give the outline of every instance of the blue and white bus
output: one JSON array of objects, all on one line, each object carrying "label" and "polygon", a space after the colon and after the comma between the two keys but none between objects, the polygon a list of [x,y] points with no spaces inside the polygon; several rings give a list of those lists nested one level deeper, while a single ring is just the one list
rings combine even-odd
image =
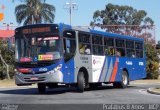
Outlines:
[{"label": "blue and white bus", "polygon": [[146,58],[144,48],[144,43],[143,39],[134,37],[93,30],[91,29],[86,29],[79,27],[73,27],[65,24],[59,23],[61,24],[39,24],[24,26],[20,27],[15,30],[15,63],[15,83],[19,86],[34,84],[36,83],[38,86],[38,91],[43,94],[46,90],[46,88],[55,87],[60,84],[65,84],[67,85],[76,84],[79,91],[83,92],[85,88],[92,87],[99,85],[103,83],[113,83],[113,87],[119,87],[124,88],[128,86],[130,81],[135,80],[141,79],[146,77]]}]

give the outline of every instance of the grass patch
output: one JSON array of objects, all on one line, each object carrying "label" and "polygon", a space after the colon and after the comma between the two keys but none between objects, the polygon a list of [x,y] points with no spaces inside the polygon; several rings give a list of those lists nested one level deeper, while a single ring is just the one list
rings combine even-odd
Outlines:
[{"label": "grass patch", "polygon": [[0,80],[0,87],[9,87],[16,86],[15,83],[16,82],[12,79],[10,80],[4,79],[6,80]]},{"label": "grass patch", "polygon": [[160,93],[160,87],[158,88],[156,88],[152,89],[152,91]]},{"label": "grass patch", "polygon": [[143,80],[136,80],[131,82],[136,83],[145,83],[149,84],[152,83],[150,84],[155,83],[160,83],[160,79],[156,80],[153,80],[145,79]]}]

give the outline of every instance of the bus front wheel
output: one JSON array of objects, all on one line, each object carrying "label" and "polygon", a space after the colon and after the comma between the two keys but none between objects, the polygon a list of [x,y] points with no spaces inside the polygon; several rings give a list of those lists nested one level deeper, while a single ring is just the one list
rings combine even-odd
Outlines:
[{"label": "bus front wheel", "polygon": [[46,85],[43,83],[39,83],[37,84],[38,86],[38,91],[41,95],[42,94],[46,92]]},{"label": "bus front wheel", "polygon": [[79,72],[77,80],[78,86],[78,91],[80,92],[84,92],[85,84],[85,80],[84,73],[83,72]]},{"label": "bus front wheel", "polygon": [[121,82],[114,82],[113,85],[115,88],[126,88],[129,84],[129,79],[128,75],[126,71],[122,71],[121,80]]}]

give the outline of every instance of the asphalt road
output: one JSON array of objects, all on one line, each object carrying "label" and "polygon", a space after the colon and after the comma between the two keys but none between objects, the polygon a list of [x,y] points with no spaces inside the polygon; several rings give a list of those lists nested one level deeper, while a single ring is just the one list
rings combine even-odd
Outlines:
[{"label": "asphalt road", "polygon": [[103,87],[99,87],[93,90],[90,89],[85,91],[84,93],[78,93],[76,90],[76,88],[65,88],[65,87],[54,89],[48,89],[46,93],[47,94],[38,94],[37,88],[32,87],[32,88],[25,87],[7,88],[0,88],[0,104],[113,104],[111,103],[118,104],[141,104],[160,103],[160,95],[149,94],[146,90],[150,87],[156,86],[160,86],[160,84],[152,84],[148,85],[142,84],[131,84],[128,88],[124,89],[116,89],[109,85]]}]

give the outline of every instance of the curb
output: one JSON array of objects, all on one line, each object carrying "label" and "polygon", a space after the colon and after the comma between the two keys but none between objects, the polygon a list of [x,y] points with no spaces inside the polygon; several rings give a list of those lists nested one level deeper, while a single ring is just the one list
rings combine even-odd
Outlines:
[{"label": "curb", "polygon": [[11,86],[0,86],[0,89],[9,89],[12,88],[10,89],[17,88],[33,88],[38,87],[36,85],[28,86],[18,86],[15,85]]},{"label": "curb", "polygon": [[33,88],[37,88],[35,87],[28,87],[24,86],[18,87],[19,86],[15,86],[11,87],[0,87],[0,91],[4,89],[26,89]]},{"label": "curb", "polygon": [[148,91],[146,92],[153,94],[160,95],[160,92],[157,92],[152,89],[157,89],[155,88],[150,88],[146,90]]},{"label": "curb", "polygon": [[159,85],[160,83],[159,82],[157,83],[131,83],[129,84],[141,85],[150,85],[154,84]]}]

